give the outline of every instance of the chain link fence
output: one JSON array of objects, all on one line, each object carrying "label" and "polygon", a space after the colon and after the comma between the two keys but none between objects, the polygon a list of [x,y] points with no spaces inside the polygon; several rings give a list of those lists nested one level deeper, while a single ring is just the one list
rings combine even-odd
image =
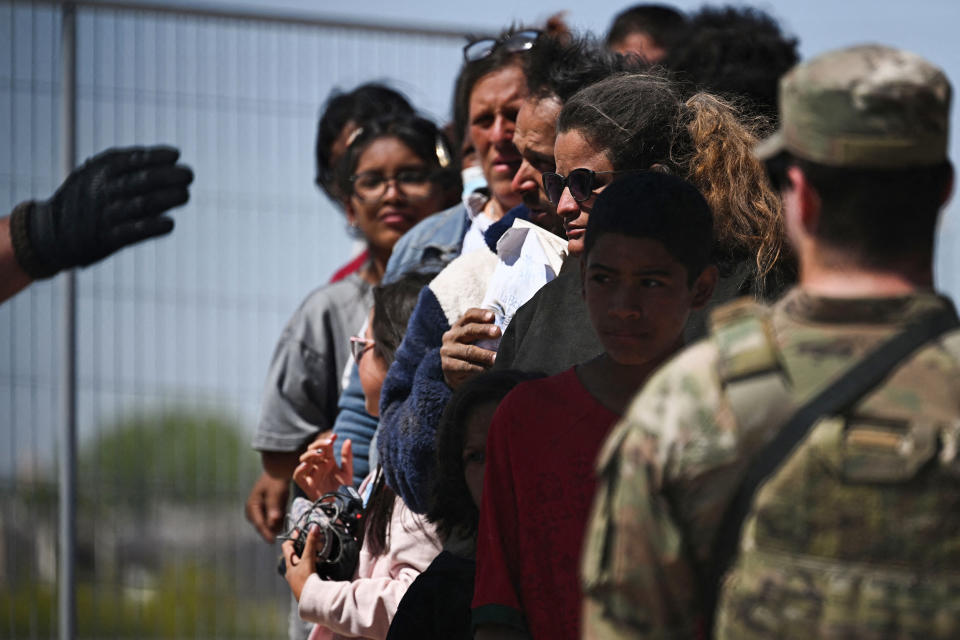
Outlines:
[{"label": "chain link fence", "polygon": [[[176,145],[196,175],[189,205],[174,212],[177,228],[171,236],[124,251],[77,274],[77,406],[78,448],[76,588],[77,636],[87,638],[285,638],[289,591],[274,569],[279,551],[264,544],[242,517],[243,501],[259,470],[258,458],[249,446],[270,354],[285,321],[311,289],[323,283],[353,251],[342,216],[313,187],[313,146],[318,109],[331,89],[384,79],[438,121],[447,115],[463,34],[304,19],[81,3],[76,10],[76,161],[111,146],[164,143]],[[64,283],[56,279],[35,285],[0,307],[0,638],[51,638],[57,634],[57,450],[64,351],[60,323]],[[51,195],[61,180],[61,4],[2,2],[0,14],[0,207]]]}]

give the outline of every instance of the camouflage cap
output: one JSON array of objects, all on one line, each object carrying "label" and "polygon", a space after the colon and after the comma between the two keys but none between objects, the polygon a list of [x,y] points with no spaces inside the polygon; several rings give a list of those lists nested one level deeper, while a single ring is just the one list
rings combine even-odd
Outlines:
[{"label": "camouflage cap", "polygon": [[939,164],[947,159],[948,126],[951,88],[944,72],[916,54],[880,45],[861,45],[825,53],[794,68],[780,80],[780,127],[774,134],[754,147],[754,154],[763,161],[785,150],[800,158],[830,166],[868,168],[895,168]]}]

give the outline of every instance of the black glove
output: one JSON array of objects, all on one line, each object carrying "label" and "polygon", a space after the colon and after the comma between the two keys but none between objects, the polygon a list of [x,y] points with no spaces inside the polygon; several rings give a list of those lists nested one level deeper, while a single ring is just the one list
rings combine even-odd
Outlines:
[{"label": "black glove", "polygon": [[184,204],[189,199],[188,186],[193,181],[193,173],[188,167],[176,164],[180,152],[173,147],[156,146],[110,149],[92,158],[72,172],[50,200],[16,208],[11,217],[11,233],[16,257],[24,271],[34,279],[49,277],[64,269],[92,264],[125,246],[170,232],[174,226],[173,218],[163,214],[171,208]]}]

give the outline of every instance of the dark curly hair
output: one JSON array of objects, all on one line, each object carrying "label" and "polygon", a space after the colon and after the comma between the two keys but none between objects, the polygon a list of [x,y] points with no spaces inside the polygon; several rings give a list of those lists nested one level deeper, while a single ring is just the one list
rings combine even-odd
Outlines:
[{"label": "dark curly hair", "polygon": [[462,455],[466,437],[466,428],[469,417],[478,406],[489,403],[499,403],[515,386],[522,382],[543,377],[543,374],[509,370],[486,371],[464,383],[454,391],[441,417],[436,433],[437,453],[437,470],[433,480],[427,519],[435,524],[440,537],[447,538],[454,533],[467,539],[476,535],[479,512],[473,501],[465,480]]},{"label": "dark curly hair", "polygon": [[777,120],[778,90],[779,78],[799,61],[798,39],[784,35],[775,19],[763,11],[748,7],[704,7],[690,18],[685,36],[670,51],[664,63],[686,87],[688,94],[703,90],[738,102],[752,114],[765,117],[772,123]]},{"label": "dark curly hair", "polygon": [[339,204],[341,200],[336,188],[334,177],[335,163],[331,152],[334,143],[349,122],[353,122],[359,125],[376,117],[402,114],[413,115],[414,111],[407,99],[400,93],[382,84],[376,83],[366,83],[347,93],[336,89],[329,95],[322,109],[322,114],[318,122],[315,148],[316,168],[315,183],[335,202]]},{"label": "dark curly hair", "polygon": [[524,69],[527,81],[528,95],[536,98],[554,96],[564,103],[581,89],[618,72],[640,69],[642,64],[639,60],[619,55],[603,49],[591,35],[560,39],[543,36],[524,59]]}]

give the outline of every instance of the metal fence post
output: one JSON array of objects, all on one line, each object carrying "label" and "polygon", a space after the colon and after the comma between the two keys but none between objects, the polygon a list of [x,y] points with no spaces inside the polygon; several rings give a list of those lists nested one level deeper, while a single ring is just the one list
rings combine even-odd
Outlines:
[{"label": "metal fence post", "polygon": [[[76,551],[77,405],[76,272],[70,269],[63,275],[61,405],[62,412],[59,449],[59,545],[58,588],[59,640],[73,640],[76,635],[76,586],[75,573]],[[76,7],[67,2],[62,8],[61,46],[61,172],[65,179],[73,169],[76,155]]]}]

